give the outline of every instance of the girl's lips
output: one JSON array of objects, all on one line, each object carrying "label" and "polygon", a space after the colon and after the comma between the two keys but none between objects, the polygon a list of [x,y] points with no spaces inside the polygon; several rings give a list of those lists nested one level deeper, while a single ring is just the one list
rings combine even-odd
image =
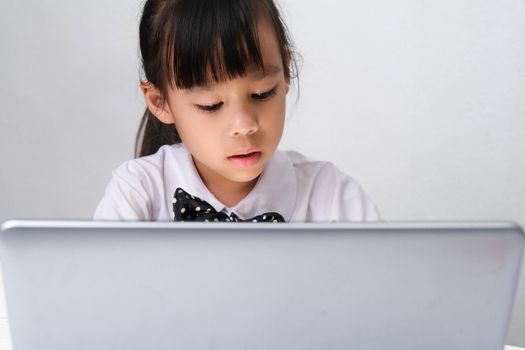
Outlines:
[{"label": "girl's lips", "polygon": [[244,155],[234,156],[228,157],[228,161],[229,160],[235,165],[243,167],[249,167],[255,165],[259,160],[261,156],[261,152],[259,150],[258,152],[254,152]]}]

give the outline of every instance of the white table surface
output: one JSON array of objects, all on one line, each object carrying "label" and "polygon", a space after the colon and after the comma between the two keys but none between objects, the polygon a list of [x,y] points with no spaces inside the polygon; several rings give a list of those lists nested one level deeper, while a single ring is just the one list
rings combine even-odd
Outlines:
[{"label": "white table surface", "polygon": [[[12,344],[10,336],[9,327],[7,316],[3,285],[1,271],[0,269],[0,350],[12,350]],[[525,348],[510,346],[506,346],[504,350],[525,350]]]}]

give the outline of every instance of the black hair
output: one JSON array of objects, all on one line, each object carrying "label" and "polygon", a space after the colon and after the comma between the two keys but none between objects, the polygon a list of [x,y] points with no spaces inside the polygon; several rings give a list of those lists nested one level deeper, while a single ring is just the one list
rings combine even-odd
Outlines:
[{"label": "black hair", "polygon": [[[286,27],[273,0],[147,0],[144,5],[139,28],[140,48],[142,60],[142,67],[145,77],[141,84],[151,84],[158,88],[164,99],[169,89],[175,87],[185,89],[215,81],[219,82],[245,75],[248,66],[254,65],[260,69],[264,69],[260,50],[256,25],[261,18],[268,18],[274,29],[281,55],[285,79],[288,83],[296,74],[291,71],[296,68],[292,45]],[[141,121],[136,137],[135,152],[136,157],[154,154],[162,145],[180,143],[181,139],[174,124],[165,124],[158,120],[152,112],[146,109]]]}]

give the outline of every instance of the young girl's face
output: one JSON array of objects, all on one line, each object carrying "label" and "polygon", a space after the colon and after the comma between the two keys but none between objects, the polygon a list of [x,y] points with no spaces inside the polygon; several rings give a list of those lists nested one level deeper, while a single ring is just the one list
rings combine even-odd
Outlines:
[{"label": "young girl's face", "polygon": [[[262,20],[258,27],[259,44],[265,70],[258,69],[254,66],[247,70],[247,75],[218,83],[186,89],[173,89],[169,91],[165,102],[161,109],[157,108],[156,116],[164,123],[174,123],[182,140],[192,155],[197,169],[206,185],[211,184],[226,186],[237,183],[254,184],[278,145],[284,128],[285,112],[285,99],[288,89],[288,83],[285,79],[282,60],[276,37],[270,24]],[[150,110],[155,111],[156,96],[144,90]]]}]

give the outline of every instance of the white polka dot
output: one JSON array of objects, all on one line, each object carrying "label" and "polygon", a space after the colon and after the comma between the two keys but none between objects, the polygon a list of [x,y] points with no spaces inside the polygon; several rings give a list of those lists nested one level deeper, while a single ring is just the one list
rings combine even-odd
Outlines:
[{"label": "white polka dot", "polygon": [[206,211],[206,213],[208,213],[212,210],[208,208]]},{"label": "white polka dot", "polygon": [[183,191],[184,190],[179,190],[178,193],[182,193]]},{"label": "white polka dot", "polygon": [[226,219],[226,222],[230,222],[230,219]]},{"label": "white polka dot", "polygon": [[219,221],[218,218],[215,218],[214,221],[217,222]]},{"label": "white polka dot", "polygon": [[177,199],[175,198],[173,198],[173,203],[177,203]]},{"label": "white polka dot", "polygon": [[201,208],[200,207],[196,207],[196,209],[195,209],[197,212],[201,210]]},{"label": "white polka dot", "polygon": [[266,220],[266,215],[264,215],[263,218],[263,220]]},{"label": "white polka dot", "polygon": [[192,199],[196,199],[195,198],[192,194],[191,197]]},{"label": "white polka dot", "polygon": [[205,222],[209,222],[209,220],[207,219],[205,219]]},{"label": "white polka dot", "polygon": [[251,222],[257,222],[257,220],[255,219]]},{"label": "white polka dot", "polygon": [[273,220],[273,223],[277,223],[279,221],[277,220]]},{"label": "white polka dot", "polygon": [[182,208],[181,211],[181,213],[184,213],[186,210],[186,208]]}]

